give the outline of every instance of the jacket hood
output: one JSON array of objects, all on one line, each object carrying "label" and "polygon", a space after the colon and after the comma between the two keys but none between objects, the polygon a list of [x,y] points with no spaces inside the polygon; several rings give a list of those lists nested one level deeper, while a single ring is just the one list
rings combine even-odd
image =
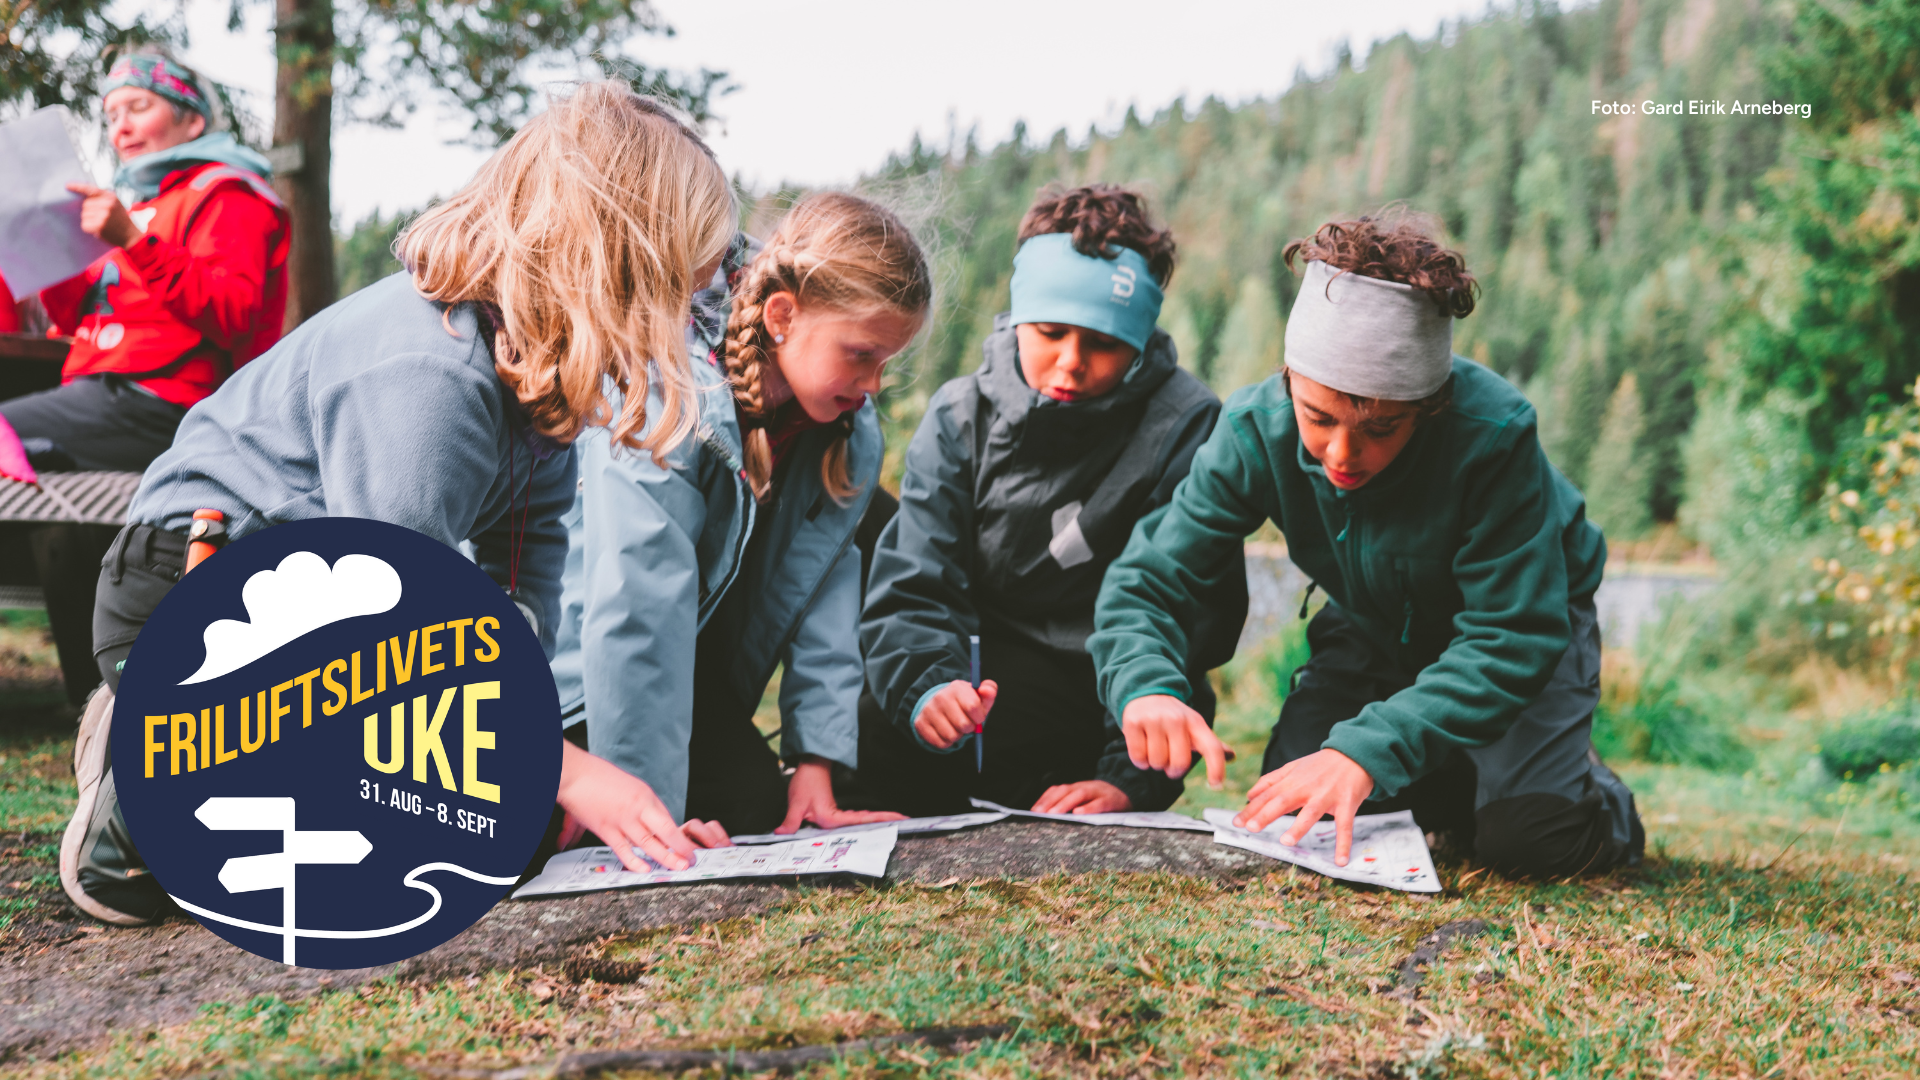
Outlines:
[{"label": "jacket hood", "polygon": [[1020,368],[1016,333],[1008,312],[995,317],[994,329],[984,345],[984,360],[976,375],[980,388],[1008,423],[1019,424],[1030,410],[1059,410],[1090,414],[1116,411],[1150,398],[1178,369],[1178,354],[1172,338],[1162,329],[1156,328],[1142,351],[1129,368],[1118,387],[1107,394],[1086,401],[1058,402],[1034,390],[1027,382]]}]

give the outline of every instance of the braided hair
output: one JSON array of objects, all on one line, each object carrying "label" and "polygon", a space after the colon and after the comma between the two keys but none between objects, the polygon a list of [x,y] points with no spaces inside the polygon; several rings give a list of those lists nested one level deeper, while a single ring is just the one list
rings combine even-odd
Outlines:
[{"label": "braided hair", "polygon": [[[801,309],[816,306],[839,311],[885,310],[918,316],[925,312],[932,299],[931,274],[923,254],[908,229],[888,209],[844,192],[809,196],[792,209],[737,283],[725,339],[725,364],[744,431],[747,477],[757,499],[764,503],[771,496],[772,448],[766,425],[771,418],[764,385],[767,366],[778,362],[778,348],[765,324],[765,305],[770,298],[785,291]],[[842,504],[857,493],[849,474],[848,448],[852,417],[844,417],[821,463],[823,485]]]}]

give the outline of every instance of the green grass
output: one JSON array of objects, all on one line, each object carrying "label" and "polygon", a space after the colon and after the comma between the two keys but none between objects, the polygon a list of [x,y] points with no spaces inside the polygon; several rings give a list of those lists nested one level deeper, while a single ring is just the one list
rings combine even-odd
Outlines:
[{"label": "green grass", "polygon": [[[224,1069],[245,1077],[432,1076],[439,1070],[541,1065],[571,1051],[626,1047],[763,1048],[802,1045],[931,1026],[1009,1023],[1014,1034],[946,1056],[909,1048],[820,1067],[807,1075],[1512,1077],[1909,1076],[1920,1053],[1920,821],[1896,805],[1846,796],[1867,789],[1758,770],[1737,777],[1685,766],[1634,764],[1620,769],[1638,795],[1651,840],[1645,867],[1588,882],[1522,883],[1497,879],[1448,854],[1438,860],[1450,890],[1438,899],[1356,889],[1284,868],[1223,884],[1159,874],[1056,875],[1028,881],[979,880],[938,887],[802,888],[768,914],[603,940],[587,951],[647,965],[634,985],[570,982],[557,964],[426,983],[387,980],[291,1002],[270,996],[207,1006],[188,1024],[114,1034],[96,1049],[19,1067],[31,1078],[179,1076]],[[1290,653],[1284,644],[1224,673],[1220,732],[1240,752],[1224,794],[1193,783],[1183,806],[1230,805],[1254,776]],[[1400,960],[1435,926],[1467,917],[1487,920],[1489,932],[1456,945],[1430,970],[1415,1000],[1389,996]],[[0,774],[14,783],[24,759],[10,749]]]},{"label": "green grass", "polygon": [[76,712],[67,702],[63,688],[0,693],[0,833],[50,829],[60,826],[71,816],[75,794],[71,764]]}]

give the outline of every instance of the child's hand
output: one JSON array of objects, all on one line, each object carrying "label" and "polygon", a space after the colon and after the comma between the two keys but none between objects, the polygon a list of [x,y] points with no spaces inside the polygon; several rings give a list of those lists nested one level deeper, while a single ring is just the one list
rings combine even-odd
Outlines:
[{"label": "child's hand", "polygon": [[829,829],[847,825],[900,820],[906,820],[906,815],[894,812],[864,811],[846,811],[838,808],[833,793],[829,766],[823,759],[807,758],[797,766],[789,785],[789,812],[786,818],[773,832],[780,834],[794,833],[805,821],[811,821],[820,827]]},{"label": "child's hand", "polygon": [[1171,695],[1146,695],[1129,702],[1124,711],[1122,726],[1131,760],[1137,768],[1162,770],[1177,780],[1190,770],[1193,752],[1198,751],[1205,760],[1208,786],[1217,790],[1224,786],[1226,751],[1200,714]]},{"label": "child's hand", "polygon": [[931,746],[943,750],[953,745],[963,737],[981,728],[997,697],[997,684],[992,680],[984,680],[977,691],[965,680],[954,680],[941,689],[928,701],[914,721],[914,727],[920,738]]},{"label": "child's hand", "polygon": [[[689,818],[681,824],[681,831],[698,846],[704,848],[714,848],[732,846],[732,842],[719,822],[707,822]],[[570,811],[563,816],[563,823],[557,844],[558,850],[568,850],[590,831]]]},{"label": "child's hand", "polygon": [[1297,844],[1322,817],[1332,816],[1336,826],[1336,865],[1347,865],[1352,841],[1353,821],[1360,805],[1371,795],[1375,783],[1364,768],[1337,750],[1324,749],[1293,761],[1261,777],[1249,792],[1248,805],[1234,820],[1235,825],[1258,832],[1280,817],[1299,811],[1295,824],[1281,838],[1281,842],[1290,846]]},{"label": "child's hand", "polygon": [[[568,741],[564,744],[561,780],[557,800],[567,814],[576,839],[581,831],[590,831],[602,838],[629,871],[642,872],[652,869],[634,854],[636,848],[670,870],[688,869],[696,843],[675,823],[665,806],[646,783]],[[703,846],[727,846],[730,842],[717,826],[700,822],[688,822]]]},{"label": "child's hand", "polygon": [[723,825],[716,821],[705,821],[689,818],[681,824],[681,831],[699,847],[707,849],[734,846]]},{"label": "child's hand", "polygon": [[1048,788],[1031,808],[1036,813],[1061,813],[1088,814],[1124,812],[1132,809],[1130,797],[1112,784],[1098,780],[1090,780],[1064,785],[1058,785]]}]

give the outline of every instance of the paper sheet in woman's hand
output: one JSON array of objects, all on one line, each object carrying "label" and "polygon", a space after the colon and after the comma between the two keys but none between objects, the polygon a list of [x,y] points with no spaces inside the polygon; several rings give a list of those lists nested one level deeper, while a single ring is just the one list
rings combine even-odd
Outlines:
[{"label": "paper sheet in woman's hand", "polygon": [[95,183],[79,159],[71,137],[68,109],[51,105],[0,126],[0,270],[15,298],[22,298],[80,273],[113,247],[80,229],[81,196],[66,190],[67,183]]}]

